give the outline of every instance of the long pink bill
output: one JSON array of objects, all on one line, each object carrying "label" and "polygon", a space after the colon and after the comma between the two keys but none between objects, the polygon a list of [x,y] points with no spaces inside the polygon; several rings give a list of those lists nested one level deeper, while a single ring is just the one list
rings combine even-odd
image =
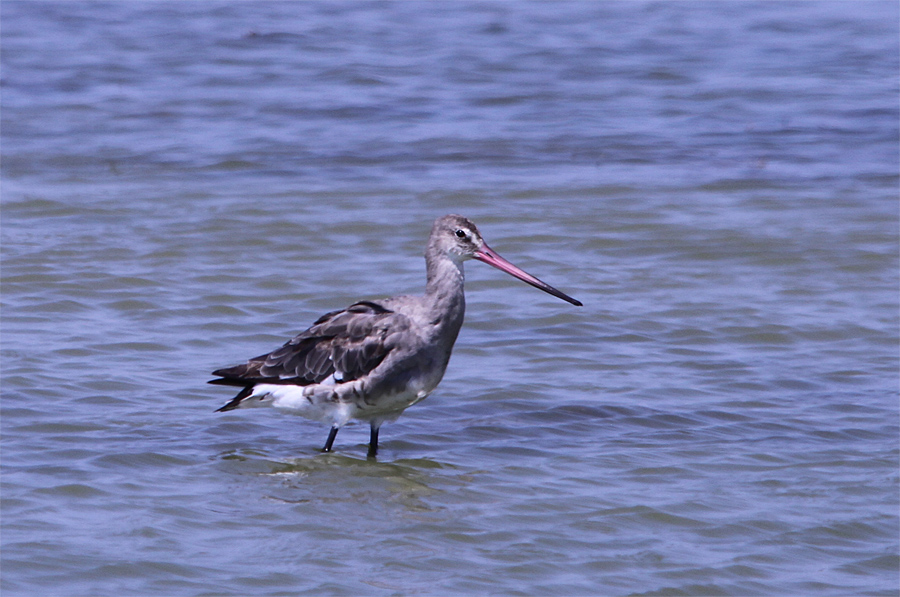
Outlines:
[{"label": "long pink bill", "polygon": [[533,286],[570,303],[577,306],[584,306],[581,302],[571,297],[531,275],[514,265],[498,254],[485,244],[476,252],[473,257],[505,272]]}]

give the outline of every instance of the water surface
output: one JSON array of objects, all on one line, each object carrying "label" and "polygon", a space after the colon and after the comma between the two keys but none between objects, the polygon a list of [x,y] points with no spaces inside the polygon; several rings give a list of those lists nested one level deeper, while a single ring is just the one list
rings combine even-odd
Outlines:
[{"label": "water surface", "polygon": [[[142,3],[2,2],[2,588],[4,595],[770,594],[898,594],[898,15],[896,3],[417,3]],[[333,454],[319,454],[327,428],[265,409],[213,414],[232,394],[205,384],[209,371],[271,350],[324,313],[360,299],[422,291],[424,245],[432,220],[446,212],[470,216],[497,252],[585,303],[577,309],[476,262],[467,265],[468,315],[444,381],[433,395],[384,428],[378,462],[365,460],[368,428],[357,424],[340,431]]]}]

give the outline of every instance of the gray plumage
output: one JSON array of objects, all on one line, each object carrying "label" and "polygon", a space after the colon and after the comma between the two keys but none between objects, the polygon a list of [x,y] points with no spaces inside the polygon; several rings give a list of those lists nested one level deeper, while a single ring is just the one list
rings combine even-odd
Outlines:
[{"label": "gray plumage", "polygon": [[582,304],[519,269],[498,255],[485,244],[475,225],[463,216],[449,215],[437,219],[433,226],[426,251],[427,281],[425,294],[421,296],[401,296],[375,301],[360,301],[347,308],[322,315],[312,326],[272,352],[252,359],[243,364],[213,371],[218,378],[209,383],[242,387],[241,391],[219,411],[251,406],[273,406],[310,418],[329,422],[333,427],[323,451],[330,451],[338,429],[350,419],[368,420],[371,427],[369,457],[376,454],[379,427],[385,421],[396,419],[406,408],[423,399],[438,385],[446,369],[465,311],[463,262],[471,257],[483,261],[575,305]]}]

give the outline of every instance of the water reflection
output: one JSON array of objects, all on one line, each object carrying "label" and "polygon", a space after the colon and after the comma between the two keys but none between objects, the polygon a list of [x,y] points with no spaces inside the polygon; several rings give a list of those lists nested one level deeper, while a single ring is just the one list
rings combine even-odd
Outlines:
[{"label": "water reflection", "polygon": [[[445,509],[429,503],[429,499],[452,489],[467,486],[475,477],[472,471],[466,471],[455,465],[429,458],[407,458],[388,462],[336,453],[311,453],[307,456],[283,460],[270,458],[262,451],[250,449],[224,451],[217,456],[222,472],[239,475],[254,475],[276,481],[278,484],[266,484],[261,487],[265,498],[287,504],[297,504],[314,502],[345,503],[354,510],[372,504],[396,504],[409,513],[437,512]],[[334,488],[340,488],[341,495],[335,495]]]}]

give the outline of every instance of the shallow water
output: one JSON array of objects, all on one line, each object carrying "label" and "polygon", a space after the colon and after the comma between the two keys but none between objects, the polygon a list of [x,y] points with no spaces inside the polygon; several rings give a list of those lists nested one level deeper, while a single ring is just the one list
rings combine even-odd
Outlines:
[{"label": "shallow water", "polygon": [[[2,588],[4,595],[539,594],[898,594],[898,16],[896,3],[53,3],[4,1],[2,11]],[[326,427],[264,409],[213,414],[232,394],[205,384],[210,370],[270,351],[325,312],[364,298],[420,291],[424,283],[423,245],[433,218],[452,211],[471,217],[497,252],[585,303],[577,309],[473,261],[468,267],[468,316],[443,383],[433,395],[384,428],[378,462],[365,460],[368,429],[357,424],[340,431],[333,454],[320,454]]]}]

